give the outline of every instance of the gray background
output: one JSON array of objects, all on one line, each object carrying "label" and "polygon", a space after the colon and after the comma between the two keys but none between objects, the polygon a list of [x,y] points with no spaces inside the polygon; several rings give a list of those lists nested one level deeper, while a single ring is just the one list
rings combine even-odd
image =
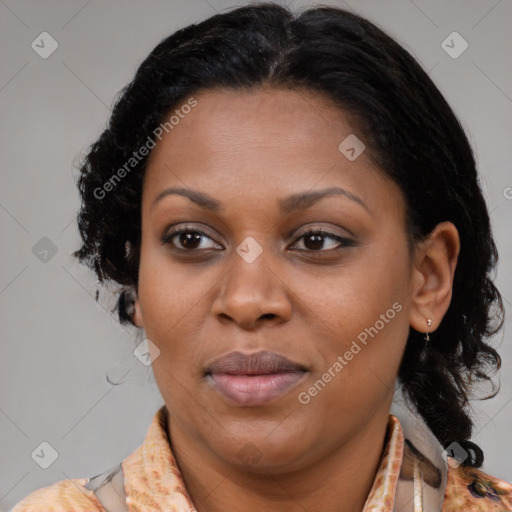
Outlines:
[{"label": "gray background", "polygon": [[[94,301],[95,277],[69,255],[80,244],[74,220],[79,201],[75,186],[77,158],[105,127],[115,95],[132,78],[138,64],[160,40],[177,29],[244,2],[213,0],[162,1],[90,0],[54,1],[0,0],[0,134],[2,142],[0,203],[1,247],[0,292],[1,357],[0,388],[0,510],[7,510],[31,491],[63,479],[93,476],[121,461],[141,444],[155,410],[163,403],[149,368],[144,366],[130,353],[138,342],[134,328],[121,328],[112,312],[115,296],[102,290],[99,303]],[[476,440],[487,454],[483,470],[512,482],[511,444],[512,406],[512,347],[510,341],[512,282],[510,225],[512,214],[511,136],[512,132],[511,0],[411,1],[351,0],[329,4],[348,8],[371,19],[402,43],[423,65],[457,113],[475,149],[501,257],[497,280],[509,314],[504,332],[496,340],[502,356],[501,391],[495,399],[475,402]],[[30,455],[45,440],[58,452],[58,457],[48,469],[42,469]],[[470,44],[467,50],[455,60],[440,45],[455,30]],[[45,30],[59,43],[56,51],[44,60],[30,45]],[[106,372],[115,380],[124,375],[123,384],[114,386],[106,380]],[[287,2],[295,8],[310,2]]]}]

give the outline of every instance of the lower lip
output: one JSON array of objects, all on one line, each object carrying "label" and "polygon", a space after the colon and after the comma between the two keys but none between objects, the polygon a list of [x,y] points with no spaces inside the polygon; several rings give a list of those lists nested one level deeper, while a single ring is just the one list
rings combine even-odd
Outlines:
[{"label": "lower lip", "polygon": [[214,374],[208,375],[214,384],[216,389],[233,403],[239,406],[257,406],[266,404],[283,395],[304,377],[305,372],[285,372],[279,373],[260,375],[246,375]]}]

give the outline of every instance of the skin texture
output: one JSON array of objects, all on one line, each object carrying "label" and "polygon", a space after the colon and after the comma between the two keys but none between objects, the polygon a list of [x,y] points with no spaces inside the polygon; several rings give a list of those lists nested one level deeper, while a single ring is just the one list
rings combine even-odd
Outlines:
[{"label": "skin texture", "polygon": [[[143,190],[141,252],[138,291],[134,320],[161,352],[153,362],[154,376],[170,414],[168,428],[171,444],[189,491],[199,511],[241,510],[317,511],[362,510],[380,461],[395,382],[410,327],[425,333],[429,317],[434,332],[449,306],[459,245],[457,229],[446,221],[410,253],[405,225],[405,203],[400,189],[379,170],[365,152],[350,162],[337,147],[351,133],[365,140],[340,109],[333,108],[322,96],[304,91],[262,87],[247,91],[204,90],[194,95],[199,104],[156,145],[147,167]],[[268,349],[305,366],[308,371],[295,387],[268,404],[252,408],[232,405],[203,377],[206,364],[234,350],[249,354]],[[299,402],[298,394],[308,390],[348,349],[360,333],[372,326],[397,302],[402,307],[307,405]],[[337,186],[360,198],[365,206],[345,195],[329,195],[309,207],[290,213],[280,212],[279,200],[290,195]],[[177,194],[168,195],[155,203],[157,196],[170,186],[198,190],[221,202],[223,210],[212,212]],[[164,244],[161,240],[173,224],[176,229],[187,227],[204,232],[203,237],[191,244],[178,235]],[[264,251],[250,264],[235,251],[248,236],[254,238]],[[317,240],[302,234],[320,227],[352,241],[346,245],[326,236]]]}]

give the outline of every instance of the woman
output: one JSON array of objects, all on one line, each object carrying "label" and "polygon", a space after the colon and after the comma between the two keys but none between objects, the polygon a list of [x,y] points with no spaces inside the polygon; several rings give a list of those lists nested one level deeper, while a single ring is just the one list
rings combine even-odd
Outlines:
[{"label": "woman", "polygon": [[498,259],[470,145],[455,115],[429,77],[404,49],[369,21],[341,9],[317,7],[295,15],[283,6],[261,3],[232,10],[176,32],[153,49],[119,99],[108,127],[92,146],[81,167],[79,186],[83,203],[78,219],[83,245],[74,255],[96,272],[98,280],[120,283],[119,318],[145,331],[145,348],[165,404],[155,415],[142,445],[119,465],[96,477],[61,481],[31,494],[14,508],[14,512],[42,510],[105,511],[303,511],[512,511],[512,485],[478,469],[483,463],[483,451],[470,440],[473,432],[469,406],[473,383],[491,379],[484,370],[500,368],[500,356],[487,340],[503,326],[502,299],[489,276]]}]

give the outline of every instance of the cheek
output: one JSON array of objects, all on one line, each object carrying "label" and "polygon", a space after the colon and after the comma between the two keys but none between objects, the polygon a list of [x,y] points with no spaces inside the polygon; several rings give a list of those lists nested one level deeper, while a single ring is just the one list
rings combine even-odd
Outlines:
[{"label": "cheek", "polygon": [[371,395],[385,393],[394,387],[394,382],[409,331],[409,302],[408,273],[403,271],[409,266],[407,247],[393,251],[391,256],[385,251],[376,251],[371,255],[355,259],[353,265],[325,278],[323,287],[320,279],[310,283],[309,293],[303,295],[311,316],[315,320],[311,324],[318,331],[309,330],[322,343],[317,347],[322,353],[322,362],[314,379],[323,378],[333,381],[327,385],[333,393],[327,393],[325,404],[329,407],[340,400],[357,403],[363,399],[362,393],[366,393],[366,400],[372,400]]},{"label": "cheek", "polygon": [[[331,332],[331,336],[346,341],[355,337],[378,322],[379,331],[389,332],[399,324],[407,323],[406,316],[403,312],[409,296],[408,279],[403,270],[408,264],[407,259],[398,254],[394,260],[381,260],[378,256],[370,258],[364,257],[354,259],[354,264],[322,276],[317,275],[310,279],[302,275],[297,293],[313,315],[318,326],[324,326]],[[398,313],[399,308],[402,312]]]},{"label": "cheek", "polygon": [[159,357],[153,363],[155,378],[165,387],[179,391],[180,383],[203,377],[200,371],[204,362],[201,358],[204,348],[202,344],[208,336],[204,331],[204,322],[208,314],[209,292],[214,284],[219,278],[217,274],[200,271],[193,265],[180,265],[173,263],[163,250],[153,248],[145,252],[142,246],[139,275],[139,294],[146,336],[158,346],[160,351]]},{"label": "cheek", "polygon": [[139,297],[142,309],[146,334],[152,334],[157,339],[164,341],[170,330],[179,329],[185,324],[191,325],[187,317],[194,314],[194,306],[198,304],[205,292],[201,280],[197,279],[197,270],[173,263],[165,248],[158,243],[143,239],[141,250],[139,273]]},{"label": "cheek", "polygon": [[[348,297],[340,302],[339,295],[336,309],[329,311],[326,307],[317,309],[316,322],[321,334],[315,338],[318,344],[317,351],[321,352],[316,369],[305,387],[299,390],[306,394],[301,395],[302,400],[310,400],[309,408],[304,410],[307,417],[320,417],[328,414],[332,419],[332,425],[324,427],[331,432],[341,424],[368,420],[393,396],[398,369],[406,342],[409,328],[406,306],[396,299],[396,294],[388,293],[388,289],[384,286],[381,288],[369,287],[371,294],[367,301],[361,299],[353,300]],[[347,418],[347,411],[351,411],[351,419]],[[325,303],[330,301],[324,297]]]}]

